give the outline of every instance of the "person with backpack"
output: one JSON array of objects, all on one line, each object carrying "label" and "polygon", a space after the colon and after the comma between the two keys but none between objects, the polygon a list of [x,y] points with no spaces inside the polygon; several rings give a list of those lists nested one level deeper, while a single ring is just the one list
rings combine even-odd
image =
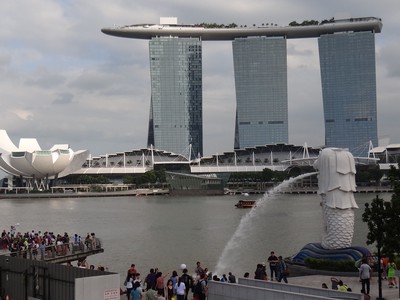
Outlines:
[{"label": "person with backpack", "polygon": [[149,289],[155,290],[156,281],[156,277],[157,275],[154,268],[151,268],[150,271],[150,273],[146,276],[145,281],[147,290],[151,290]]},{"label": "person with backpack", "polygon": [[195,300],[205,300],[207,296],[207,283],[206,278],[207,280],[207,275],[204,273],[202,273],[194,286],[193,291],[193,295]]},{"label": "person with backpack", "polygon": [[288,283],[287,277],[288,273],[288,269],[287,265],[283,259],[282,255],[281,257],[280,255],[278,258],[279,261],[278,266],[279,275],[278,282],[281,282],[282,280],[283,279],[285,283]]},{"label": "person with backpack", "polygon": [[229,283],[236,283],[236,278],[230,271],[229,274],[228,279]]},{"label": "person with backpack", "polygon": [[193,287],[193,280],[192,276],[191,276],[187,274],[188,270],[186,268],[182,271],[183,273],[180,278],[181,282],[183,282],[185,285],[185,300],[188,300],[188,294],[189,290]]}]

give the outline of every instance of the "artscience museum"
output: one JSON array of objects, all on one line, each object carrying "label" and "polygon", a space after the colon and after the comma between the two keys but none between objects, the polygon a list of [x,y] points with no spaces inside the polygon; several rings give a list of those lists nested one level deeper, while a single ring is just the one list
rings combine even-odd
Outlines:
[{"label": "artscience museum", "polygon": [[35,138],[21,138],[18,147],[12,142],[5,130],[0,130],[0,169],[9,174],[20,178],[26,181],[27,187],[48,189],[49,181],[66,176],[81,168],[89,154],[89,150],[80,150],[75,152],[70,148],[68,144],[56,144],[48,150],[43,150]]}]

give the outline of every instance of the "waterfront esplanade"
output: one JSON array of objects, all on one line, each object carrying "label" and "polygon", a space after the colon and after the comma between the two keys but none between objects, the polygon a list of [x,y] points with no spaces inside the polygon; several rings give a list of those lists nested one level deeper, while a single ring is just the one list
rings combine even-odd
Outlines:
[{"label": "waterfront esplanade", "polygon": [[[101,29],[103,33],[114,36],[150,40],[151,96],[148,143],[160,149],[180,153],[191,143],[194,155],[202,154],[202,106],[201,41],[233,41],[236,102],[237,100],[234,145],[235,149],[275,143],[288,143],[288,120],[286,39],[307,38],[318,38],[321,67],[321,78],[323,94],[325,125],[325,146],[349,148],[354,155],[361,156],[367,153],[367,146],[363,152],[357,152],[362,145],[368,145],[370,141],[377,144],[376,87],[374,34],[381,32],[382,22],[379,18],[369,17],[330,21],[325,24],[301,26],[271,26],[255,27],[211,28],[194,25],[178,25],[176,19],[158,24],[140,24]],[[351,76],[355,74],[369,74],[356,81]],[[354,59],[358,58],[356,64],[347,64],[349,55]],[[346,116],[342,116],[344,103],[352,109],[346,110]],[[371,87],[361,92],[363,86]],[[344,68],[334,68],[340,65]]]}]

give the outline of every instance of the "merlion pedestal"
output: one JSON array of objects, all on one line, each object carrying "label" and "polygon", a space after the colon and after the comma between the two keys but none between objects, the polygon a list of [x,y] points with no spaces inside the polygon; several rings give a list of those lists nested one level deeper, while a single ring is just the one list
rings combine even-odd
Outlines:
[{"label": "merlion pedestal", "polygon": [[323,223],[323,229],[321,246],[326,249],[337,249],[351,247],[354,230],[354,209],[358,208],[352,193],[356,191],[355,176],[356,172],[354,159],[352,154],[346,150],[334,148],[326,148],[321,151],[317,160],[314,164],[314,168],[319,171],[318,178],[318,192],[322,199]]}]

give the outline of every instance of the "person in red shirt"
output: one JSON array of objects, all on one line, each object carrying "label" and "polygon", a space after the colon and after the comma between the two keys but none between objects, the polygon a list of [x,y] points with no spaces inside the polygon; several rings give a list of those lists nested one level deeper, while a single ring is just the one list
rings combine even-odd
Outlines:
[{"label": "person in red shirt", "polygon": [[389,258],[387,257],[383,257],[381,261],[382,263],[383,268],[382,275],[382,279],[387,279],[387,274],[388,268]]},{"label": "person in red shirt", "polygon": [[165,288],[164,281],[165,277],[170,273],[168,273],[163,276],[162,277],[162,272],[158,272],[157,274],[156,285],[156,289],[158,293],[164,297],[165,296],[164,289]]},{"label": "person in red shirt", "polygon": [[137,272],[135,268],[135,264],[131,264],[131,267],[128,269],[127,274],[127,279],[133,277],[131,276],[135,277]]}]

